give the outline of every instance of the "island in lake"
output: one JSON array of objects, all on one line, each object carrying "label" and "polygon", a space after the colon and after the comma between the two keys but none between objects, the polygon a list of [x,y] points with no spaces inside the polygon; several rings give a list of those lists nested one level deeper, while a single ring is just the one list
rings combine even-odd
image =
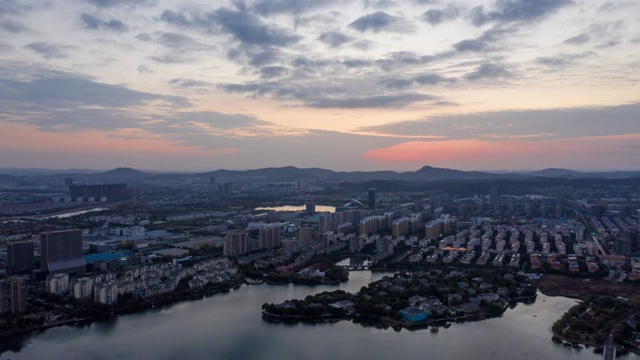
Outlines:
[{"label": "island in lake", "polygon": [[393,276],[387,276],[364,287],[354,294],[340,290],[308,296],[304,299],[288,300],[279,304],[262,304],[262,314],[264,318],[273,321],[305,321],[352,320],[365,326],[394,327],[414,328],[447,323],[454,321],[480,320],[501,315],[510,305],[520,301],[535,300],[537,289],[535,281],[536,276],[529,276],[510,270],[499,271],[474,269],[459,270],[447,269],[435,269],[428,271],[398,273]]}]

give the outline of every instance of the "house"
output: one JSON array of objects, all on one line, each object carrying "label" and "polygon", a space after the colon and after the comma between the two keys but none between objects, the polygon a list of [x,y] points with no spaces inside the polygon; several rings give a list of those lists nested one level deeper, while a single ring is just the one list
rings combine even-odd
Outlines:
[{"label": "house", "polygon": [[414,307],[418,305],[418,304],[427,300],[426,298],[418,295],[411,296],[413,297],[408,298],[409,303]]},{"label": "house", "polygon": [[478,303],[472,302],[467,302],[460,305],[460,310],[464,312],[465,313],[475,313],[479,311],[480,307]]}]

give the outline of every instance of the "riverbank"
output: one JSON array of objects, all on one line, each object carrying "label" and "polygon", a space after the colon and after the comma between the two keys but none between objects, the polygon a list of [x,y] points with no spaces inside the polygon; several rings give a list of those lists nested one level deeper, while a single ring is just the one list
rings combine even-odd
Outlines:
[{"label": "riverbank", "polygon": [[571,298],[579,300],[584,300],[593,296],[610,296],[613,294],[626,298],[632,301],[640,302],[640,288],[635,285],[613,282],[602,279],[592,278],[583,279],[558,275],[547,275],[541,277],[538,282],[538,287],[542,293],[548,296],[559,296]]},{"label": "riverbank", "polygon": [[[347,292],[357,292],[362,287],[391,273],[352,272],[348,282],[335,285],[308,286],[291,284],[284,286],[242,286],[238,289],[193,301],[184,301],[77,326],[63,326],[1,341],[0,359],[22,360],[75,357],[81,359],[124,359],[128,360],[153,358],[161,360],[178,359],[298,359],[321,360],[329,353],[333,359],[351,359],[355,356],[373,360],[414,357],[428,349],[429,357],[436,359],[475,359],[479,360],[508,359],[520,360],[531,359],[564,360],[568,359],[599,360],[601,356],[594,355],[591,350],[580,352],[551,342],[550,325],[573,305],[574,301],[563,298],[549,298],[539,292],[535,303],[510,308],[502,316],[484,321],[470,321],[450,324],[446,323],[427,329],[397,331],[392,328],[363,327],[349,321],[295,322],[273,323],[262,319],[260,307],[264,302],[279,303],[288,298],[303,298],[325,291],[343,290]],[[246,339],[255,339],[255,346],[246,346]]]},{"label": "riverbank", "polygon": [[20,336],[36,331],[40,331],[60,326],[78,324],[86,324],[106,319],[120,315],[131,314],[159,306],[171,304],[183,301],[200,299],[204,296],[209,296],[224,292],[228,292],[232,289],[237,289],[242,285],[242,281],[240,280],[232,284],[216,288],[195,292],[176,295],[171,297],[154,299],[148,299],[135,305],[131,305],[111,308],[107,311],[90,317],[76,318],[68,319],[21,329],[14,329],[0,333],[0,339],[8,339],[13,337]]}]

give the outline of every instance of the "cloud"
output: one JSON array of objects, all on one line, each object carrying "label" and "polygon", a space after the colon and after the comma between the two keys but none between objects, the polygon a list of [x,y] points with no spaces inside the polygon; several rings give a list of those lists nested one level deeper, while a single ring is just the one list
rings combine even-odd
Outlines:
[{"label": "cloud", "polygon": [[186,35],[178,33],[169,32],[165,32],[158,37],[156,41],[162,45],[170,49],[174,49],[182,51],[193,51],[210,49],[211,47],[205,44],[197,42],[192,38]]},{"label": "cloud", "polygon": [[47,59],[58,58],[66,58],[67,54],[62,51],[57,45],[51,43],[43,42],[33,42],[25,46],[27,48],[42,56]]},{"label": "cloud", "polygon": [[219,30],[229,34],[236,40],[245,45],[261,47],[285,47],[295,44],[300,41],[302,37],[279,27],[265,24],[260,18],[246,11],[238,10],[232,10],[223,8],[207,13],[190,12],[184,13],[180,13],[169,10],[165,10],[161,16],[161,20],[178,27],[189,28],[195,29],[209,33],[213,33]]},{"label": "cloud", "polygon": [[282,77],[287,75],[289,73],[288,72],[287,68],[280,66],[272,66],[268,67],[265,67],[261,69],[260,70],[260,74],[261,78],[265,79],[269,79]]},{"label": "cloud", "polygon": [[443,22],[448,20],[452,20],[458,17],[460,13],[459,9],[453,5],[449,5],[448,7],[442,10],[438,9],[430,9],[424,12],[422,16],[423,20],[435,26]]},{"label": "cloud", "polygon": [[454,44],[453,47],[457,52],[488,52],[497,50],[497,48],[494,44],[508,34],[515,32],[517,30],[510,28],[495,27],[486,31],[480,36],[476,38],[463,40]]},{"label": "cloud", "polygon": [[180,88],[199,88],[210,87],[212,84],[206,81],[184,78],[175,78],[168,81],[169,84]]},{"label": "cloud", "polygon": [[30,9],[30,7],[25,5],[20,4],[14,0],[2,0],[0,3],[0,15],[16,15],[21,14]]},{"label": "cloud", "polygon": [[86,2],[101,8],[109,8],[123,6],[130,6],[130,7],[147,5],[153,3],[155,0],[83,0]]},{"label": "cloud", "polygon": [[427,64],[432,62],[438,58],[436,56],[426,55],[421,55],[414,52],[408,51],[399,51],[397,52],[393,52],[386,54],[386,57],[375,61],[381,68],[387,71],[390,71],[398,67],[407,66],[415,66]]},{"label": "cloud", "polygon": [[466,80],[475,81],[489,78],[490,79],[503,78],[512,76],[511,72],[508,71],[504,65],[490,63],[486,63],[479,66],[472,72],[465,74],[464,77]]},{"label": "cloud", "polygon": [[367,51],[372,48],[375,47],[375,42],[368,40],[362,40],[355,42],[351,45],[355,48],[363,51]]},{"label": "cloud", "polygon": [[342,33],[334,32],[326,32],[321,34],[318,38],[318,40],[327,45],[333,48],[337,48],[347,43],[351,42],[355,39]]},{"label": "cloud", "polygon": [[35,104],[44,109],[57,109],[72,108],[80,106],[94,106],[108,108],[127,108],[159,100],[180,107],[189,105],[183,97],[159,95],[131,90],[123,86],[106,84],[93,81],[92,79],[73,74],[60,72],[49,72],[28,81],[22,81],[7,79],[0,79],[0,98],[4,103],[13,102],[17,104]]},{"label": "cloud", "polygon": [[85,29],[100,29],[113,31],[118,32],[125,32],[128,28],[126,24],[119,20],[112,20],[106,21],[89,14],[84,13],[80,15]]},{"label": "cloud", "polygon": [[149,74],[156,73],[152,69],[145,65],[139,65],[137,69],[139,73],[143,74],[144,73]]},{"label": "cloud", "polygon": [[430,95],[410,93],[411,94],[390,95],[372,96],[368,97],[350,98],[334,98],[312,99],[305,102],[305,105],[314,108],[338,108],[347,109],[370,108],[400,108],[414,103],[432,100],[436,98],[436,97]]},{"label": "cloud", "polygon": [[364,5],[366,8],[370,7],[380,9],[386,9],[398,6],[399,5],[395,2],[390,0],[364,0]]},{"label": "cloud", "polygon": [[404,32],[410,32],[414,30],[414,27],[404,19],[399,17],[395,17],[381,11],[379,11],[374,13],[368,14],[361,17],[349,24],[349,26],[361,32],[371,31],[375,33],[385,30],[385,31]]},{"label": "cloud", "polygon": [[589,41],[591,37],[587,34],[583,33],[570,38],[569,38],[564,41],[564,43],[574,45],[580,45],[585,43]]},{"label": "cloud", "polygon": [[15,33],[13,34],[24,32],[30,30],[25,25],[19,22],[14,21],[10,20],[3,20],[5,21],[0,21],[0,30],[2,30],[11,33]]},{"label": "cloud", "polygon": [[325,0],[321,1],[313,0],[260,0],[251,7],[251,9],[261,16],[267,16],[284,13],[289,14],[301,14],[316,9],[326,7],[338,2],[338,0]]},{"label": "cloud", "polygon": [[455,83],[457,79],[444,77],[440,75],[431,73],[427,73],[412,77],[408,79],[400,79],[396,78],[386,79],[377,82],[384,87],[390,89],[403,89],[418,85],[436,85],[444,83]]},{"label": "cloud", "polygon": [[468,114],[464,115],[435,116],[419,120],[399,122],[359,129],[364,132],[370,132],[392,136],[406,136],[445,139],[477,139],[489,141],[503,141],[517,139],[531,141],[550,139],[561,139],[579,137],[640,134],[640,125],[637,120],[640,115],[640,103],[607,107],[531,110],[514,110]]},{"label": "cloud", "polygon": [[548,16],[556,12],[562,8],[574,4],[573,0],[497,0],[494,5],[494,11],[485,12],[483,6],[479,6],[472,9],[471,14],[472,23],[477,26],[481,26],[489,22],[508,23],[517,22],[531,22],[539,20]]},{"label": "cloud", "polygon": [[153,60],[159,63],[171,64],[176,63],[187,63],[196,61],[199,53],[211,50],[212,46],[196,41],[188,35],[172,32],[165,32],[161,33],[154,33],[154,35],[143,33],[136,35],[136,39],[141,41],[154,43],[164,46],[165,53],[149,57]]},{"label": "cloud", "polygon": [[546,57],[539,57],[534,60],[538,63],[550,67],[564,68],[570,65],[574,65],[583,59],[591,57],[597,56],[597,54],[591,51],[575,54],[560,54],[556,56]]}]

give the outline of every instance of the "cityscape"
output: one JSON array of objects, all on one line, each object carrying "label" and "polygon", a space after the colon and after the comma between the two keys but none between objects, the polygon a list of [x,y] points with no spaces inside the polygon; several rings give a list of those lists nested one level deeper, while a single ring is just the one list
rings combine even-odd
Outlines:
[{"label": "cityscape", "polygon": [[0,0],[0,359],[310,359],[618,359],[640,359],[640,29],[638,1],[550,0],[66,0]]},{"label": "cityscape", "polygon": [[[268,323],[348,320],[366,327],[434,331],[470,321],[481,322],[500,317],[545,295],[583,300],[544,326],[549,330],[546,346],[606,352],[610,335],[617,353],[634,352],[640,342],[637,286],[640,282],[640,188],[637,173],[581,173],[555,169],[524,173],[474,173],[426,167],[414,173],[389,173],[384,181],[375,173],[336,173],[287,167],[233,172],[184,173],[148,173],[124,167],[103,173],[12,175],[2,179],[1,230],[2,300],[2,337],[11,340],[28,339],[34,330],[86,324],[173,304],[234,295],[231,291],[254,286],[286,289],[290,286],[304,286],[303,291],[318,298],[290,299],[285,292],[278,302],[258,304],[251,310]],[[376,274],[381,278],[351,292],[328,289],[349,281],[356,274]]]}]

